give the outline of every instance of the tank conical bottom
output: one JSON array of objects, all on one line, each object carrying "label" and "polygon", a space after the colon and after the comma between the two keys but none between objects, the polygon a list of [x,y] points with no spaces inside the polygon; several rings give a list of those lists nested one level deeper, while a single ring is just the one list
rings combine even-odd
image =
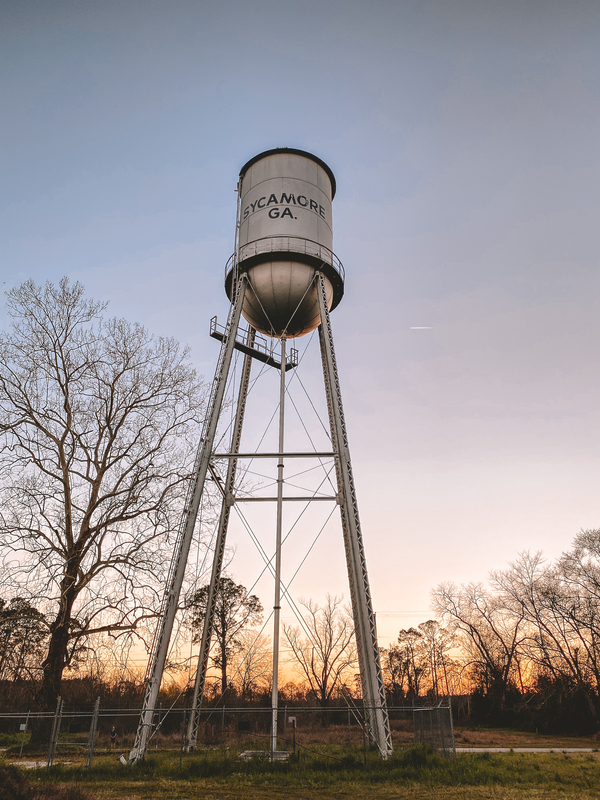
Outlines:
[{"label": "tank conical bottom", "polygon": [[[249,285],[246,292],[242,312],[243,316],[256,330],[267,335],[280,337],[285,331],[286,337],[299,337],[313,331],[320,323],[316,284],[314,280],[315,268],[310,265],[291,260],[285,261],[281,260],[257,264],[247,270]],[[325,277],[325,283],[328,309],[331,309],[333,298],[333,288],[330,281]]]}]

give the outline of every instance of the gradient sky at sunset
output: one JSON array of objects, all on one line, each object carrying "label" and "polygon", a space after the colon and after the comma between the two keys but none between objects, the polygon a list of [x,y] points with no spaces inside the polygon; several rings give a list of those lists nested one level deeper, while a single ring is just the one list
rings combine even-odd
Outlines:
[{"label": "gradient sky at sunset", "polygon": [[[208,319],[228,313],[222,272],[233,247],[237,173],[250,156],[281,145],[309,150],[330,164],[339,186],[334,205],[334,249],[346,267],[346,295],[332,317],[379,634],[385,644],[402,628],[429,618],[429,590],[442,581],[479,581],[527,548],[558,556],[580,529],[600,526],[600,166],[600,4],[594,0],[418,0],[231,1],[171,0],[4,0],[1,15],[2,196],[2,283],[5,290],[27,278],[56,281],[65,274],[82,281],[93,297],[109,300],[111,311],[190,344],[195,365],[210,380],[219,348],[208,336]],[[331,547],[298,583],[298,594],[322,600],[327,590],[347,594],[342,551]],[[249,580],[232,562],[233,575]]]}]

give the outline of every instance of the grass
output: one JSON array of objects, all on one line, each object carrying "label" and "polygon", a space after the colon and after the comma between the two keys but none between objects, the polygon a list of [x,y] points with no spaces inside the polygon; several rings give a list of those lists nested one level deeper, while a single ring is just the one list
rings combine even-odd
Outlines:
[{"label": "grass", "polygon": [[0,800],[92,800],[91,794],[72,784],[60,785],[53,784],[38,785],[32,784],[20,770],[10,765],[4,766],[0,764]]},{"label": "grass", "polygon": [[86,772],[82,766],[58,766],[50,770],[31,770],[27,776],[39,787],[50,784],[79,787],[99,798],[114,800],[200,800],[263,800],[277,798],[296,800],[354,800],[440,798],[464,798],[468,800],[516,798],[522,799],[559,798],[571,800],[598,797],[600,793],[600,760],[596,754],[485,754],[459,755],[456,763],[444,760],[426,748],[413,746],[398,750],[392,758],[383,763],[374,753],[368,753],[365,764],[362,752],[353,747],[319,746],[303,752],[299,763],[241,762],[232,751],[204,750],[185,756],[180,768],[178,755],[171,753],[152,754],[142,763],[129,767],[119,765],[114,755],[98,757],[92,769]]},{"label": "grass", "polygon": [[[20,746],[23,741],[23,733],[0,733],[0,748],[5,748],[13,746]],[[25,739],[26,744],[29,741],[30,735],[28,732]]]}]

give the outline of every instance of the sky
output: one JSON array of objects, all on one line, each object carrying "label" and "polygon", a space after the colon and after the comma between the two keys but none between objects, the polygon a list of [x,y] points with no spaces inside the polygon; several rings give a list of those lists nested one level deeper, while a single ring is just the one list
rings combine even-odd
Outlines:
[{"label": "sky", "polygon": [[[110,311],[189,344],[195,366],[211,381],[219,347],[208,335],[209,319],[228,314],[222,274],[234,242],[237,174],[248,158],[273,147],[299,147],[324,159],[336,176],[333,247],[346,269],[345,295],[332,320],[375,612],[382,644],[393,641],[399,629],[430,619],[430,590],[443,581],[478,582],[529,549],[557,558],[581,529],[600,527],[599,237],[600,6],[596,1],[376,0],[233,1],[171,0],[4,0],[1,6],[2,210],[1,281],[5,290],[31,277],[39,283],[67,276],[82,283],[93,298],[110,301]],[[332,533],[291,593],[323,602],[326,592],[348,595],[340,536]],[[249,583],[252,561],[241,538],[230,572]],[[318,361],[305,385],[319,389]],[[290,549],[289,559],[304,557],[302,541]],[[2,298],[0,326],[8,324]]]}]

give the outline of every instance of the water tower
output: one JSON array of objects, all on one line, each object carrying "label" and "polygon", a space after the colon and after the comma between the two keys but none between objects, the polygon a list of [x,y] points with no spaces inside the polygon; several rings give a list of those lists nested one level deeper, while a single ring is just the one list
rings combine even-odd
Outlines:
[{"label": "water tower", "polygon": [[[344,270],[332,249],[332,202],[337,187],[332,171],[321,159],[307,152],[287,147],[262,152],[243,165],[239,176],[235,251],[226,268],[225,288],[231,303],[227,324],[221,331],[214,320],[210,333],[222,343],[196,463],[170,571],[161,614],[148,663],[146,693],[130,763],[145,755],[198,511],[207,476],[211,475],[223,495],[187,737],[187,749],[196,747],[199,703],[203,692],[212,632],[217,589],[221,573],[231,507],[236,502],[235,481],[238,462],[247,457],[277,460],[276,519],[274,569],[273,681],[271,751],[277,750],[278,675],[281,586],[282,511],[284,502],[298,500],[284,492],[284,468],[287,459],[334,457],[338,492],[328,500],[339,503],[359,663],[365,720],[369,738],[384,758],[393,752],[365,558],[329,314],[341,301],[344,288]],[[285,450],[285,419],[286,373],[295,366],[293,351],[288,358],[287,341],[318,328],[332,452],[290,452]],[[240,446],[252,361],[258,360],[279,370],[279,415],[278,452],[242,454]],[[245,353],[229,452],[215,453],[214,442],[234,350]],[[280,341],[278,357],[256,343],[256,332]],[[225,459],[227,463],[226,479],[219,479],[213,463]],[[242,315],[251,327],[243,334],[239,328]]]}]

